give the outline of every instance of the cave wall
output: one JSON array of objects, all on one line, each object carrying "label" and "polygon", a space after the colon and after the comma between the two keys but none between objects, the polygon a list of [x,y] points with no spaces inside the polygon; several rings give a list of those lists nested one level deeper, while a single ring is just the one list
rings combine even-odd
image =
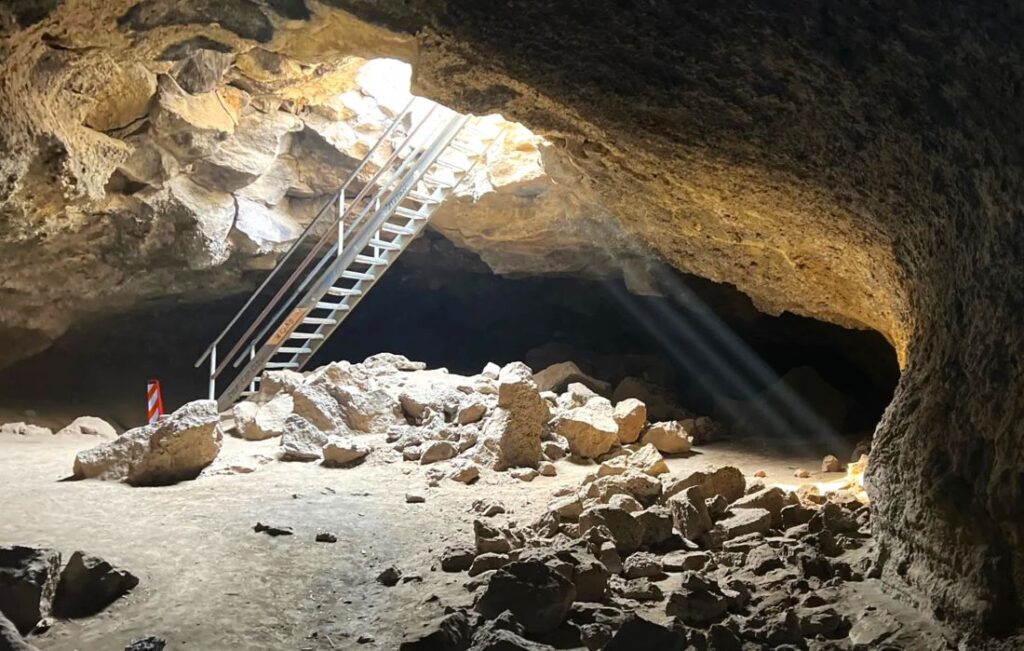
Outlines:
[{"label": "cave wall", "polygon": [[1019,627],[1024,580],[1024,331],[1019,318],[1024,306],[1024,112],[1020,111],[1024,82],[1022,9],[1018,3],[814,2],[573,2],[373,2],[353,0],[341,4],[365,18],[420,34],[419,88],[459,109],[479,111],[497,106],[571,152],[581,175],[593,180],[612,215],[650,248],[680,269],[734,284],[768,310],[784,307],[839,323],[877,328],[899,351],[903,373],[895,398],[878,430],[868,479],[880,549],[877,570],[887,582],[956,624],[1000,633]]},{"label": "cave wall", "polygon": [[[473,214],[473,200],[458,201],[437,218],[438,230],[503,272],[566,269],[589,274],[613,261],[642,278],[647,253],[685,272],[734,285],[770,314],[785,310],[883,333],[897,350],[904,375],[877,435],[868,477],[880,550],[876,571],[891,585],[959,625],[1000,633],[1019,625],[1024,584],[1024,416],[1024,201],[1023,14],[1017,2],[868,2],[747,0],[731,3],[611,0],[577,1],[372,0],[192,2],[69,0],[2,6],[4,76],[0,77],[0,148],[11,153],[0,162],[5,297],[0,320],[14,337],[45,330],[42,313],[64,328],[77,303],[59,289],[65,277],[106,288],[160,277],[137,267],[92,265],[102,242],[133,230],[108,228],[114,217],[85,208],[107,196],[112,171],[130,150],[86,123],[109,78],[82,70],[119,70],[136,60],[153,61],[172,43],[205,38],[247,51],[258,45],[308,63],[335,62],[347,54],[387,54],[414,62],[417,91],[463,112],[500,112],[527,125],[551,144],[543,151],[547,173],[570,192],[553,198],[524,182],[498,210]],[[197,269],[197,285],[217,291],[212,274]],[[173,281],[187,276],[179,259],[165,276]],[[104,304],[116,310],[119,293],[107,291]],[[36,260],[65,260],[61,268]]]}]

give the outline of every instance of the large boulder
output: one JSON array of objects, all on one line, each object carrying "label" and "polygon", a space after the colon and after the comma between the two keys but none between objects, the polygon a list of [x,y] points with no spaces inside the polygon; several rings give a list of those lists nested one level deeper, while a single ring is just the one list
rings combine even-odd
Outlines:
[{"label": "large boulder", "polygon": [[67,565],[61,573],[53,605],[53,612],[57,617],[66,618],[86,617],[97,613],[134,588],[139,582],[138,578],[129,572],[117,568],[100,558],[76,551],[69,560]]},{"label": "large boulder", "polygon": [[294,405],[293,396],[286,394],[279,394],[266,403],[240,402],[232,409],[237,433],[242,438],[249,440],[262,440],[283,435],[286,420],[292,413]]},{"label": "large boulder", "polygon": [[573,583],[539,559],[530,559],[511,563],[496,571],[490,578],[484,591],[476,605],[476,610],[487,619],[497,618],[503,611],[509,611],[528,633],[545,633],[558,627],[564,620],[576,596],[576,590]]},{"label": "large boulder", "polygon": [[483,430],[484,438],[496,441],[498,450],[497,467],[501,469],[513,467],[537,467],[542,459],[540,439],[550,415],[548,405],[540,395],[529,369],[525,364],[514,362],[501,369],[498,380],[498,407],[487,421]]},{"label": "large boulder", "polygon": [[666,454],[683,454],[689,452],[692,444],[692,439],[689,434],[678,421],[655,422],[647,428],[641,439],[641,443],[653,445],[659,451]]},{"label": "large boulder", "polygon": [[306,462],[319,460],[323,454],[323,449],[329,442],[329,436],[300,415],[293,414],[285,420],[284,432],[281,438],[281,445],[280,460],[285,461],[295,461]]},{"label": "large boulder", "polygon": [[635,442],[639,437],[646,423],[647,417],[647,408],[643,402],[634,398],[627,398],[617,403],[614,408],[613,417],[619,428],[618,434],[620,443],[626,444]]},{"label": "large boulder", "polygon": [[74,465],[74,477],[82,479],[87,478],[118,479],[135,486],[149,486],[164,485],[194,478],[215,459],[221,448],[222,436],[216,404],[213,400],[201,400],[187,403],[169,416],[155,423],[127,431],[115,440],[78,453]]},{"label": "large boulder", "polygon": [[58,436],[69,435],[87,435],[110,439],[116,438],[118,435],[116,430],[111,424],[104,420],[96,417],[88,416],[83,416],[75,419],[69,424],[61,429],[56,433]]},{"label": "large boulder", "polygon": [[583,458],[595,458],[604,454],[619,444],[619,426],[614,418],[612,405],[606,400],[598,397],[590,400],[581,406],[561,411],[556,418],[554,424],[556,432],[567,439],[572,453]]},{"label": "large boulder", "polygon": [[0,611],[23,635],[32,630],[36,623],[50,612],[52,600],[55,595],[62,557],[56,550],[44,548],[33,548],[21,546],[0,547]]}]

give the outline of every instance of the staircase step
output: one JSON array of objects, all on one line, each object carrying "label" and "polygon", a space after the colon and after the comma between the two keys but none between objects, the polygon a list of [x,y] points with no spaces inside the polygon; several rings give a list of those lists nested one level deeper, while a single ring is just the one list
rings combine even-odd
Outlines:
[{"label": "staircase step", "polygon": [[389,241],[378,238],[372,238],[368,244],[369,246],[389,251],[397,251],[401,249],[401,246],[397,243],[393,241]]},{"label": "staircase step", "polygon": [[309,347],[282,347],[277,350],[277,354],[298,354],[311,353],[312,351]]},{"label": "staircase step", "polygon": [[264,369],[281,369],[298,368],[299,364],[295,362],[269,362],[264,365]]},{"label": "staircase step", "polygon": [[327,294],[334,296],[360,296],[364,293],[360,290],[347,288],[332,287],[327,290]]},{"label": "staircase step", "polygon": [[457,151],[462,152],[471,156],[475,157],[480,156],[482,152],[477,149],[471,147],[466,144],[458,142],[453,140],[449,145],[449,147]]},{"label": "staircase step", "polygon": [[435,197],[431,195],[415,191],[410,191],[408,194],[408,198],[421,203],[430,204],[440,204],[443,200]]},{"label": "staircase step", "polygon": [[445,189],[450,189],[454,187],[453,181],[441,178],[435,175],[427,173],[420,180]]},{"label": "staircase step", "polygon": [[443,167],[447,168],[460,173],[465,173],[469,169],[459,164],[458,164],[438,158],[434,162],[434,164]]},{"label": "staircase step", "polygon": [[397,207],[394,212],[396,214],[403,217],[411,219],[420,220],[424,220],[428,218],[419,212],[414,210],[402,207]]},{"label": "staircase step", "polygon": [[380,231],[387,233],[397,235],[414,235],[417,230],[410,228],[396,225],[388,223],[384,223],[381,227]]},{"label": "staircase step", "polygon": [[355,261],[357,263],[372,266],[386,266],[390,263],[382,258],[364,255],[361,254],[356,256]]},{"label": "staircase step", "polygon": [[335,325],[339,322],[337,320],[329,318],[307,317],[302,320],[302,324],[313,325]]},{"label": "staircase step", "polygon": [[349,310],[349,306],[343,303],[336,303],[324,302],[322,301],[315,304],[316,309],[325,309],[333,311],[345,311]]},{"label": "staircase step", "polygon": [[352,280],[359,280],[372,281],[376,279],[375,275],[368,273],[358,272],[350,270],[344,270],[341,275],[342,278]]},{"label": "staircase step", "polygon": [[287,338],[290,339],[307,340],[320,339],[324,339],[324,335],[317,333],[294,332]]}]

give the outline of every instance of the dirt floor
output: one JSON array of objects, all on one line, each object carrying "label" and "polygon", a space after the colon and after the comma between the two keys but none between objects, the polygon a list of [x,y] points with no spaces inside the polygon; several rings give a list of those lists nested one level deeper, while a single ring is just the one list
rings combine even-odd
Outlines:
[{"label": "dirt floor", "polygon": [[[472,595],[464,589],[465,574],[446,574],[436,568],[441,550],[449,544],[472,544],[472,502],[482,497],[500,499],[508,509],[507,520],[526,522],[540,515],[557,487],[577,483],[595,466],[558,462],[558,476],[526,483],[487,470],[472,487],[445,480],[437,488],[427,488],[424,466],[403,462],[387,463],[373,458],[356,468],[340,469],[271,460],[278,441],[248,442],[227,437],[220,460],[197,480],[168,487],[136,489],[114,481],[59,481],[70,474],[75,452],[99,443],[95,436],[0,436],[0,543],[55,547],[66,555],[80,549],[100,556],[140,577],[139,587],[99,615],[81,620],[56,622],[48,632],[29,639],[42,650],[122,649],[133,639],[150,634],[166,638],[169,649],[297,649],[396,648],[403,635],[442,614],[443,607],[469,604]],[[821,456],[770,458],[744,444],[728,442],[702,447],[698,454],[668,461],[673,474],[710,466],[735,465],[748,475],[764,469],[768,481],[793,486],[795,467],[817,468]],[[887,598],[869,581],[855,585],[863,604],[886,604],[906,625],[907,633],[929,648],[942,648],[940,636],[927,621]],[[376,582],[376,575],[392,564],[402,571],[407,580],[390,589]],[[257,522],[294,527],[295,536],[273,538],[252,530]],[[322,529],[338,535],[337,544],[316,543],[313,537]],[[425,504],[406,504],[407,491],[425,495]],[[830,481],[840,477],[815,474],[808,481]],[[234,475],[229,466],[256,471]]]}]

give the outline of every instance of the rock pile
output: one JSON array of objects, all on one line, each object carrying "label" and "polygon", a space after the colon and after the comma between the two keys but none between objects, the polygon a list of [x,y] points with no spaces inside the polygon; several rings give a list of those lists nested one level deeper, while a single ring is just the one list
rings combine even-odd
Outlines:
[{"label": "rock pile", "polygon": [[[602,464],[578,486],[563,489],[538,521],[522,526],[491,521],[475,520],[473,546],[447,548],[441,558],[442,571],[468,573],[467,589],[476,592],[473,609],[452,612],[417,639],[408,639],[402,648],[543,649],[582,646],[592,649],[772,648],[787,645],[805,649],[811,639],[819,646],[848,636],[853,621],[836,606],[842,582],[862,580],[870,569],[867,561],[869,508],[842,491],[812,500],[757,482],[748,487],[744,475],[731,466],[673,477],[651,443]],[[440,638],[461,640],[456,646],[429,646]],[[641,608],[654,618],[639,617],[635,611]]]}]

